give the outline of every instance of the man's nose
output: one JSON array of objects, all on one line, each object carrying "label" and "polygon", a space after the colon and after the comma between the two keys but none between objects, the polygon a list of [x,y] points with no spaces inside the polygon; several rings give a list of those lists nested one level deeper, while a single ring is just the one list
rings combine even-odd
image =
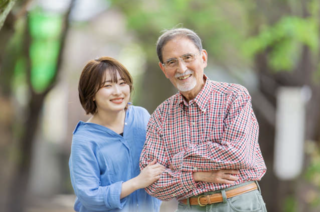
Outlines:
[{"label": "man's nose", "polygon": [[179,58],[178,62],[178,66],[177,71],[179,73],[183,73],[188,69],[186,65],[186,64],[182,58]]}]

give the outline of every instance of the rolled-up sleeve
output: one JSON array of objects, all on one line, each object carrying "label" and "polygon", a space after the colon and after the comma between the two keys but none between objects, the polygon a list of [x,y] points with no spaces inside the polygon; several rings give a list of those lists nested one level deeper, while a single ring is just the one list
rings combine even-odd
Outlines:
[{"label": "rolled-up sleeve", "polygon": [[99,147],[93,142],[81,142],[82,137],[76,136],[73,140],[69,165],[72,185],[77,196],[82,205],[86,208],[90,210],[99,211],[104,211],[112,209],[122,209],[126,203],[127,198],[120,199],[120,197],[122,186],[122,181],[111,184],[107,186],[101,186],[100,175],[100,171],[98,162],[96,154]]},{"label": "rolled-up sleeve", "polygon": [[157,127],[157,123],[160,119],[154,117],[158,114],[155,112],[151,117],[148,125],[146,138],[146,142],[142,151],[140,159],[140,169],[146,168],[145,167],[156,158],[157,162],[163,165],[167,168],[161,175],[160,179],[146,188],[146,190],[149,194],[162,200],[169,200],[174,198],[178,198],[192,192],[193,188],[197,186],[192,176],[192,172],[185,172],[176,170],[172,170],[168,168],[170,160],[168,160],[168,154],[166,150],[165,146],[162,140],[161,135],[160,128]]}]

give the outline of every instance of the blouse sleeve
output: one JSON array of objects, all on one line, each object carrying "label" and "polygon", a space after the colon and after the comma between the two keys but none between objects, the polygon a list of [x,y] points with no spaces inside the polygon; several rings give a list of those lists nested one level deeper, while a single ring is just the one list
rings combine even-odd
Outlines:
[{"label": "blouse sleeve", "polygon": [[104,211],[114,209],[122,209],[127,201],[127,197],[120,199],[120,197],[122,186],[123,181],[116,182],[107,186],[101,186],[100,175],[100,170],[97,158],[97,153],[99,150],[98,146],[92,142],[81,142],[84,138],[74,136],[72,144],[71,153],[69,164],[71,180],[75,193],[82,205],[86,208],[90,210],[99,211]]}]

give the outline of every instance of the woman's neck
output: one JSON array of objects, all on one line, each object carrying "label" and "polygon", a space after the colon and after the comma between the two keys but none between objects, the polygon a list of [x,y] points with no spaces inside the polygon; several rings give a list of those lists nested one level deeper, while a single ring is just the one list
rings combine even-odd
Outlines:
[{"label": "woman's neck", "polygon": [[125,118],[126,112],[125,110],[121,110],[123,111],[113,113],[100,111],[100,112],[95,113],[87,122],[89,122],[101,125],[106,127],[110,129],[119,134],[123,132]]}]

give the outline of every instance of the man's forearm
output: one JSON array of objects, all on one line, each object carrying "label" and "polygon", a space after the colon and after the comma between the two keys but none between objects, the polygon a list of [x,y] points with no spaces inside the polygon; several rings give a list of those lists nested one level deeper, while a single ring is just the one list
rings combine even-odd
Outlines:
[{"label": "man's forearm", "polygon": [[168,200],[182,196],[184,196],[191,192],[196,186],[196,184],[193,179],[193,173],[191,172],[187,172],[173,171],[169,169],[165,169],[167,170],[161,175],[160,179],[146,188],[146,191],[151,195],[161,200]]}]

